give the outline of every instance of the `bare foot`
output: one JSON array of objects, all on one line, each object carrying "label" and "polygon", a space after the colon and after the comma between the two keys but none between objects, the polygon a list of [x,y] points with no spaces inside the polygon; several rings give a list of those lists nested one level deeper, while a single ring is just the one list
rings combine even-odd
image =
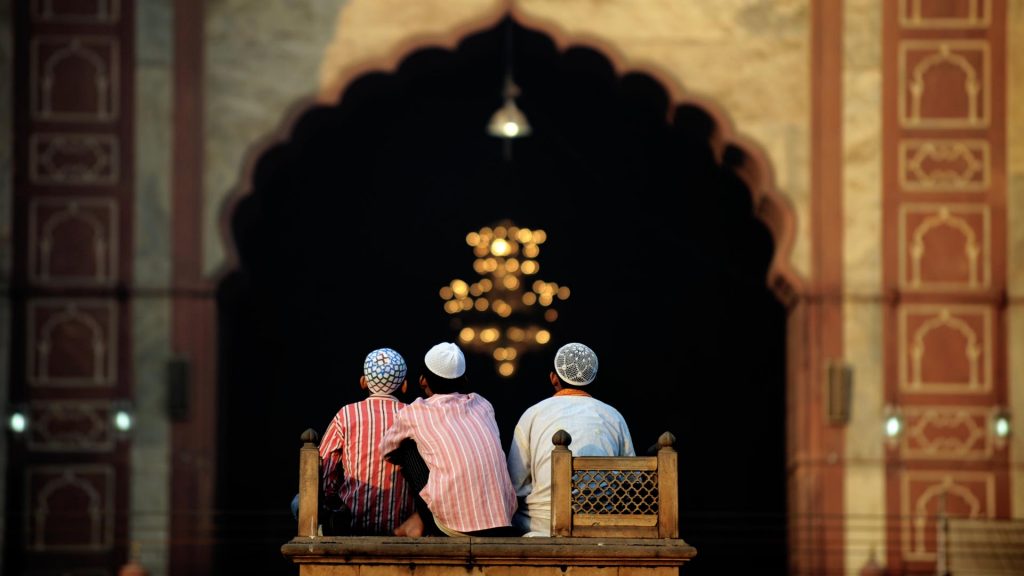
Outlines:
[{"label": "bare foot", "polygon": [[423,536],[424,526],[422,519],[415,511],[410,517],[394,530],[394,536],[403,536],[417,538]]}]

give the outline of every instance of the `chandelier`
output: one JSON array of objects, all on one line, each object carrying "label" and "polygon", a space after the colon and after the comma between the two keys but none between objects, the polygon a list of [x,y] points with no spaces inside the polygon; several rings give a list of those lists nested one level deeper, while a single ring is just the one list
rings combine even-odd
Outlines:
[{"label": "chandelier", "polygon": [[466,241],[475,256],[473,269],[480,276],[471,283],[457,277],[439,291],[446,312],[451,315],[460,341],[466,349],[490,355],[494,359],[496,371],[503,377],[511,377],[517,370],[518,360],[524,353],[543,347],[551,340],[550,325],[559,318],[555,303],[569,299],[571,289],[538,278],[540,246],[546,241],[547,236],[544,230],[519,227],[506,219],[492,227],[485,227],[467,234]]}]

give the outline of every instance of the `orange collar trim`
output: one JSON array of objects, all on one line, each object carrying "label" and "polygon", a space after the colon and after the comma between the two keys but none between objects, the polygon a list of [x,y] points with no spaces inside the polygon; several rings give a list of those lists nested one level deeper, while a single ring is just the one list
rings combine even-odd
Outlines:
[{"label": "orange collar trim", "polygon": [[553,396],[578,396],[591,397],[591,395],[584,391],[576,389],[563,389],[556,392]]}]

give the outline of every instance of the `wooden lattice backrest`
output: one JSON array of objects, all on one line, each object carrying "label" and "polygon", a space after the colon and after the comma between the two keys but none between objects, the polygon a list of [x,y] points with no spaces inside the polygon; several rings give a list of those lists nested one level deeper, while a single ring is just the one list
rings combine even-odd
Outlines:
[{"label": "wooden lattice backrest", "polygon": [[568,447],[572,439],[567,432],[560,430],[551,438],[555,446],[552,453],[552,536],[648,538],[678,538],[678,500],[677,455],[673,447],[675,437],[667,432],[660,437],[657,455],[632,457],[574,457]]}]

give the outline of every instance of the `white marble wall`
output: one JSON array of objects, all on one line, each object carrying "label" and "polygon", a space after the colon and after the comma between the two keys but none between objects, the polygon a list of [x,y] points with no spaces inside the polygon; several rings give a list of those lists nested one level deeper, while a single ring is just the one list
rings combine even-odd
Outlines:
[{"label": "white marble wall", "polygon": [[882,83],[882,0],[847,0],[844,4],[844,41],[842,110],[843,154],[842,186],[844,236],[843,240],[844,344],[845,359],[852,366],[854,377],[851,419],[846,429],[844,494],[846,563],[847,574],[857,574],[873,550],[878,563],[885,563],[885,472],[882,418],[884,398],[882,272],[882,117],[881,113]]},{"label": "white marble wall", "polygon": [[1008,239],[1008,287],[1009,297],[1007,343],[1009,367],[1009,398],[1014,427],[1011,443],[1012,516],[1024,519],[1024,352],[1024,260],[1024,0],[1010,0],[1007,22],[1008,56],[1008,158]]},{"label": "white marble wall", "polygon": [[438,45],[444,40],[459,41],[451,33],[457,29],[474,30],[488,27],[493,24],[480,20],[496,20],[506,3],[502,0],[422,0],[415,2],[400,0],[350,0],[349,5],[337,14],[332,37],[320,64],[318,100],[330,103],[335,102],[344,82],[350,79],[354,71],[390,69],[411,50],[427,45]]},{"label": "white marble wall", "polygon": [[170,430],[167,407],[166,364],[171,352],[170,290],[171,270],[171,203],[173,132],[173,0],[137,0],[136,5],[135,120],[134,242],[133,253],[132,349],[134,374],[134,405],[137,424],[132,437],[129,539],[138,552],[138,561],[154,576],[162,576],[168,573],[170,518]]},{"label": "white marble wall", "polygon": [[[219,234],[221,213],[225,200],[240,181],[247,153],[275,132],[288,115],[288,109],[317,94],[320,65],[340,11],[344,11],[346,2],[330,2],[322,0],[298,0],[255,3],[249,0],[212,0],[206,3],[205,39],[204,138],[203,266],[204,273],[212,274],[225,265],[226,251]],[[345,33],[358,37],[360,29],[351,29]]]},{"label": "white marble wall", "polygon": [[[10,0],[0,0],[0,415],[3,419],[3,427],[7,425],[9,390],[11,334],[10,317],[11,309],[9,297],[13,251],[12,243],[13,165],[13,39],[12,6]],[[4,433],[0,435],[0,496],[0,535],[5,533],[7,491],[6,484],[8,457],[8,434]],[[0,574],[4,573],[4,560],[0,556]]]}]

